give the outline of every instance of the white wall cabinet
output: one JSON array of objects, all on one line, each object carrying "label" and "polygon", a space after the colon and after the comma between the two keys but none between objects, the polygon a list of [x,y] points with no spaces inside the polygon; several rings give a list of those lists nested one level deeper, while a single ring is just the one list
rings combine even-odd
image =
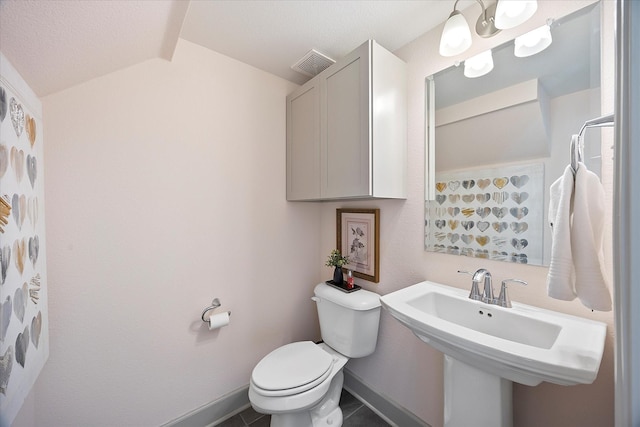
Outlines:
[{"label": "white wall cabinet", "polygon": [[371,39],[312,79],[287,97],[287,199],[293,201],[377,198],[406,198],[407,130],[406,64]]}]

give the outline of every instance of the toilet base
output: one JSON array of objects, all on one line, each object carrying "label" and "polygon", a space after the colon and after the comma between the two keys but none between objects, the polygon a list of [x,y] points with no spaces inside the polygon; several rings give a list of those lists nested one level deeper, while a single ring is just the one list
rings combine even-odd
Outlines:
[{"label": "toilet base", "polygon": [[341,369],[332,380],[329,390],[320,404],[315,407],[311,410],[311,416],[313,423],[313,427],[328,426],[336,426],[338,427],[342,425],[343,417],[341,409],[339,405],[344,379],[344,375]]},{"label": "toilet base", "polygon": [[291,413],[275,414],[271,414],[271,420],[270,427],[289,427],[308,426],[312,426],[312,422],[310,412],[306,411]]},{"label": "toilet base", "polygon": [[338,427],[342,426],[343,416],[339,403],[344,379],[344,375],[341,369],[334,377],[331,382],[328,392],[320,402],[312,408],[305,411],[285,413],[271,414],[271,427]]},{"label": "toilet base", "polygon": [[342,426],[343,420],[343,414],[341,408],[337,407],[327,415],[321,418],[313,418],[312,416],[313,427],[324,427],[331,426],[331,427],[335,426],[339,427]]}]

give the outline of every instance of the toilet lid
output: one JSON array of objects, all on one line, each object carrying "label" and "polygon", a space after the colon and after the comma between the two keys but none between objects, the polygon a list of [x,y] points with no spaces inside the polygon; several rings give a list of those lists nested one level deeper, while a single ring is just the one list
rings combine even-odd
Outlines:
[{"label": "toilet lid", "polygon": [[252,375],[252,381],[258,387],[266,391],[271,391],[291,389],[316,382],[321,377],[328,375],[333,363],[333,359],[331,355],[309,340],[285,345],[271,352],[260,361],[254,369]]}]

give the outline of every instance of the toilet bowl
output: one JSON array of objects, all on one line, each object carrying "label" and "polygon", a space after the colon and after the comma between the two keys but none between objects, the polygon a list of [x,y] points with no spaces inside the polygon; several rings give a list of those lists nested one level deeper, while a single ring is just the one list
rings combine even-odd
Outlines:
[{"label": "toilet bowl", "polygon": [[323,343],[316,344],[307,340],[286,345],[277,349],[262,359],[253,371],[249,391],[249,398],[254,409],[258,412],[272,415],[272,426],[292,427],[327,425],[340,426],[342,421],[342,415],[339,409],[339,402],[343,381],[342,369],[349,359],[335,351]]},{"label": "toilet bowl", "polygon": [[351,357],[363,357],[372,353],[376,347],[380,308],[379,295],[363,290],[348,294],[323,284],[316,285],[313,300],[317,303],[321,332],[324,342],[316,344],[310,341],[294,342],[275,349],[261,360],[252,371],[249,389],[249,399],[256,412],[271,414],[271,427],[296,427],[341,426],[343,418],[339,403],[344,377],[342,369]]}]

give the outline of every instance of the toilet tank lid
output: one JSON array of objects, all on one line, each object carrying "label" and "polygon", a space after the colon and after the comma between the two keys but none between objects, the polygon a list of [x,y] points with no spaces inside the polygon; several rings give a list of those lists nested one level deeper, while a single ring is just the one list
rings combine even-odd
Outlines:
[{"label": "toilet tank lid", "polygon": [[361,289],[355,292],[348,293],[343,292],[324,283],[320,283],[315,287],[314,292],[315,296],[324,299],[328,300],[334,303],[350,309],[359,311],[375,309],[381,306],[380,300],[380,296],[376,293]]}]

